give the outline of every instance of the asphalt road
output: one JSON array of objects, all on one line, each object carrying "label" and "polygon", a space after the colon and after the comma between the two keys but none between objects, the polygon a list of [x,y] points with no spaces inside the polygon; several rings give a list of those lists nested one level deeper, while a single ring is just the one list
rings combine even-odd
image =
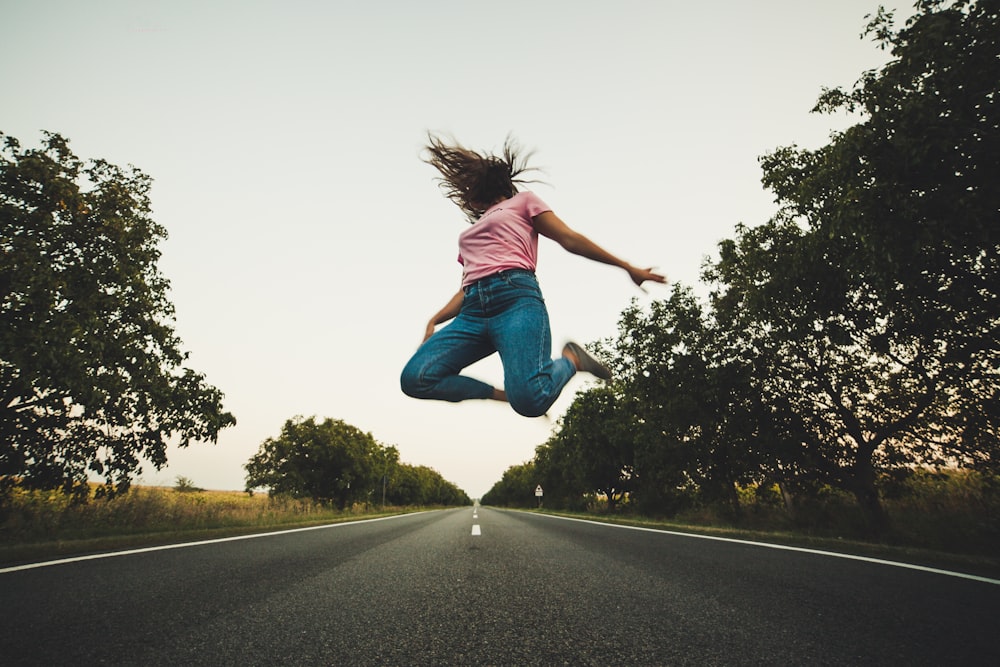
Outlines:
[{"label": "asphalt road", "polygon": [[1000,584],[878,564],[752,545],[617,528],[514,512],[467,508],[253,538],[0,572],[0,664],[7,665],[754,665],[996,665],[1000,659]]}]

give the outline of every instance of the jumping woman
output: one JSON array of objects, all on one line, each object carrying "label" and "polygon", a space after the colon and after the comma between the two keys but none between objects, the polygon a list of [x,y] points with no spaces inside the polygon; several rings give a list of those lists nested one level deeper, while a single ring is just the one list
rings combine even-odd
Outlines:
[{"label": "jumping woman", "polygon": [[[621,260],[565,224],[535,193],[516,187],[528,182],[518,177],[528,171],[527,158],[510,137],[506,141],[501,155],[480,154],[430,134],[426,161],[440,172],[439,182],[447,197],[459,206],[473,224],[459,235],[459,261],[463,268],[461,288],[428,322],[422,344],[401,373],[401,390],[411,397],[456,402],[471,399],[491,399],[508,402],[517,413],[530,417],[544,416],[575,372],[584,371],[606,380],[611,378],[611,371],[574,342],[568,343],[556,360],[551,358],[551,338],[548,314],[535,275],[539,234],[552,239],[570,253],[624,269],[638,287],[646,281],[665,282],[665,277]],[[498,351],[504,370],[504,390],[459,373],[466,367]],[[436,331],[437,325],[450,321],[448,325]]]}]

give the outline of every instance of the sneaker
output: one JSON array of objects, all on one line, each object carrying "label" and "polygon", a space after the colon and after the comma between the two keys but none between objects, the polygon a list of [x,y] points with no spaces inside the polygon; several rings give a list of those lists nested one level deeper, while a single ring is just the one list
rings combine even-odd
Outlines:
[{"label": "sneaker", "polygon": [[572,342],[568,342],[564,348],[564,353],[569,352],[572,356],[576,358],[576,366],[578,370],[590,373],[599,378],[605,380],[610,380],[612,376],[610,369],[593,357],[580,346]]}]

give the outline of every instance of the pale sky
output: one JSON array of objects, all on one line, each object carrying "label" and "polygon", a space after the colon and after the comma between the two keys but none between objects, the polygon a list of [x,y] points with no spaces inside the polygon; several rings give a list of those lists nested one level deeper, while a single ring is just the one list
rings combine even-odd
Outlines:
[{"label": "pale sky", "polygon": [[[775,213],[773,197],[761,187],[758,157],[780,146],[817,147],[856,119],[809,114],[823,87],[851,87],[865,70],[881,66],[890,56],[860,35],[878,0],[614,0],[517,0],[507,3],[447,0],[106,1],[0,0],[0,130],[35,148],[44,129],[64,134],[77,156],[134,165],[153,178],[153,217],[169,231],[159,269],[170,281],[178,331],[192,367],[223,391],[239,425],[223,432],[218,443],[170,449],[167,469],[145,466],[139,483],[172,485],[178,475],[209,489],[243,489],[245,462],[294,415],[341,419],[398,448],[404,462],[432,467],[475,498],[489,490],[508,466],[529,460],[571,401],[594,380],[576,376],[546,419],[527,419],[494,402],[441,403],[407,398],[399,390],[399,371],[420,342],[426,322],[460,286],[457,237],[467,224],[458,209],[443,197],[419,154],[428,130],[449,134],[473,149],[497,149],[509,133],[533,150],[545,184],[531,186],[565,222],[629,262],[660,268],[670,279],[699,289],[700,265],[739,224],[760,225]],[[667,295],[668,287],[637,291],[623,271],[575,257],[543,238],[537,274],[550,312],[555,354],[568,339],[586,343],[616,335],[619,316],[635,296],[642,304]],[[489,383],[503,383],[496,356],[469,371]],[[885,3],[900,23],[913,12],[910,3]]]}]

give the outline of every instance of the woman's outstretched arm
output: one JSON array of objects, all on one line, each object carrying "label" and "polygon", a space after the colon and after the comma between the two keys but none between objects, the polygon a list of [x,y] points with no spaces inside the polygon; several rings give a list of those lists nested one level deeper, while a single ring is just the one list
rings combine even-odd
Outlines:
[{"label": "woman's outstretched arm", "polygon": [[557,242],[568,252],[599,262],[619,267],[627,271],[632,281],[640,288],[645,281],[665,283],[667,278],[649,268],[636,267],[612,254],[601,247],[582,234],[573,230],[551,211],[546,211],[533,218],[535,229],[541,234]]}]

